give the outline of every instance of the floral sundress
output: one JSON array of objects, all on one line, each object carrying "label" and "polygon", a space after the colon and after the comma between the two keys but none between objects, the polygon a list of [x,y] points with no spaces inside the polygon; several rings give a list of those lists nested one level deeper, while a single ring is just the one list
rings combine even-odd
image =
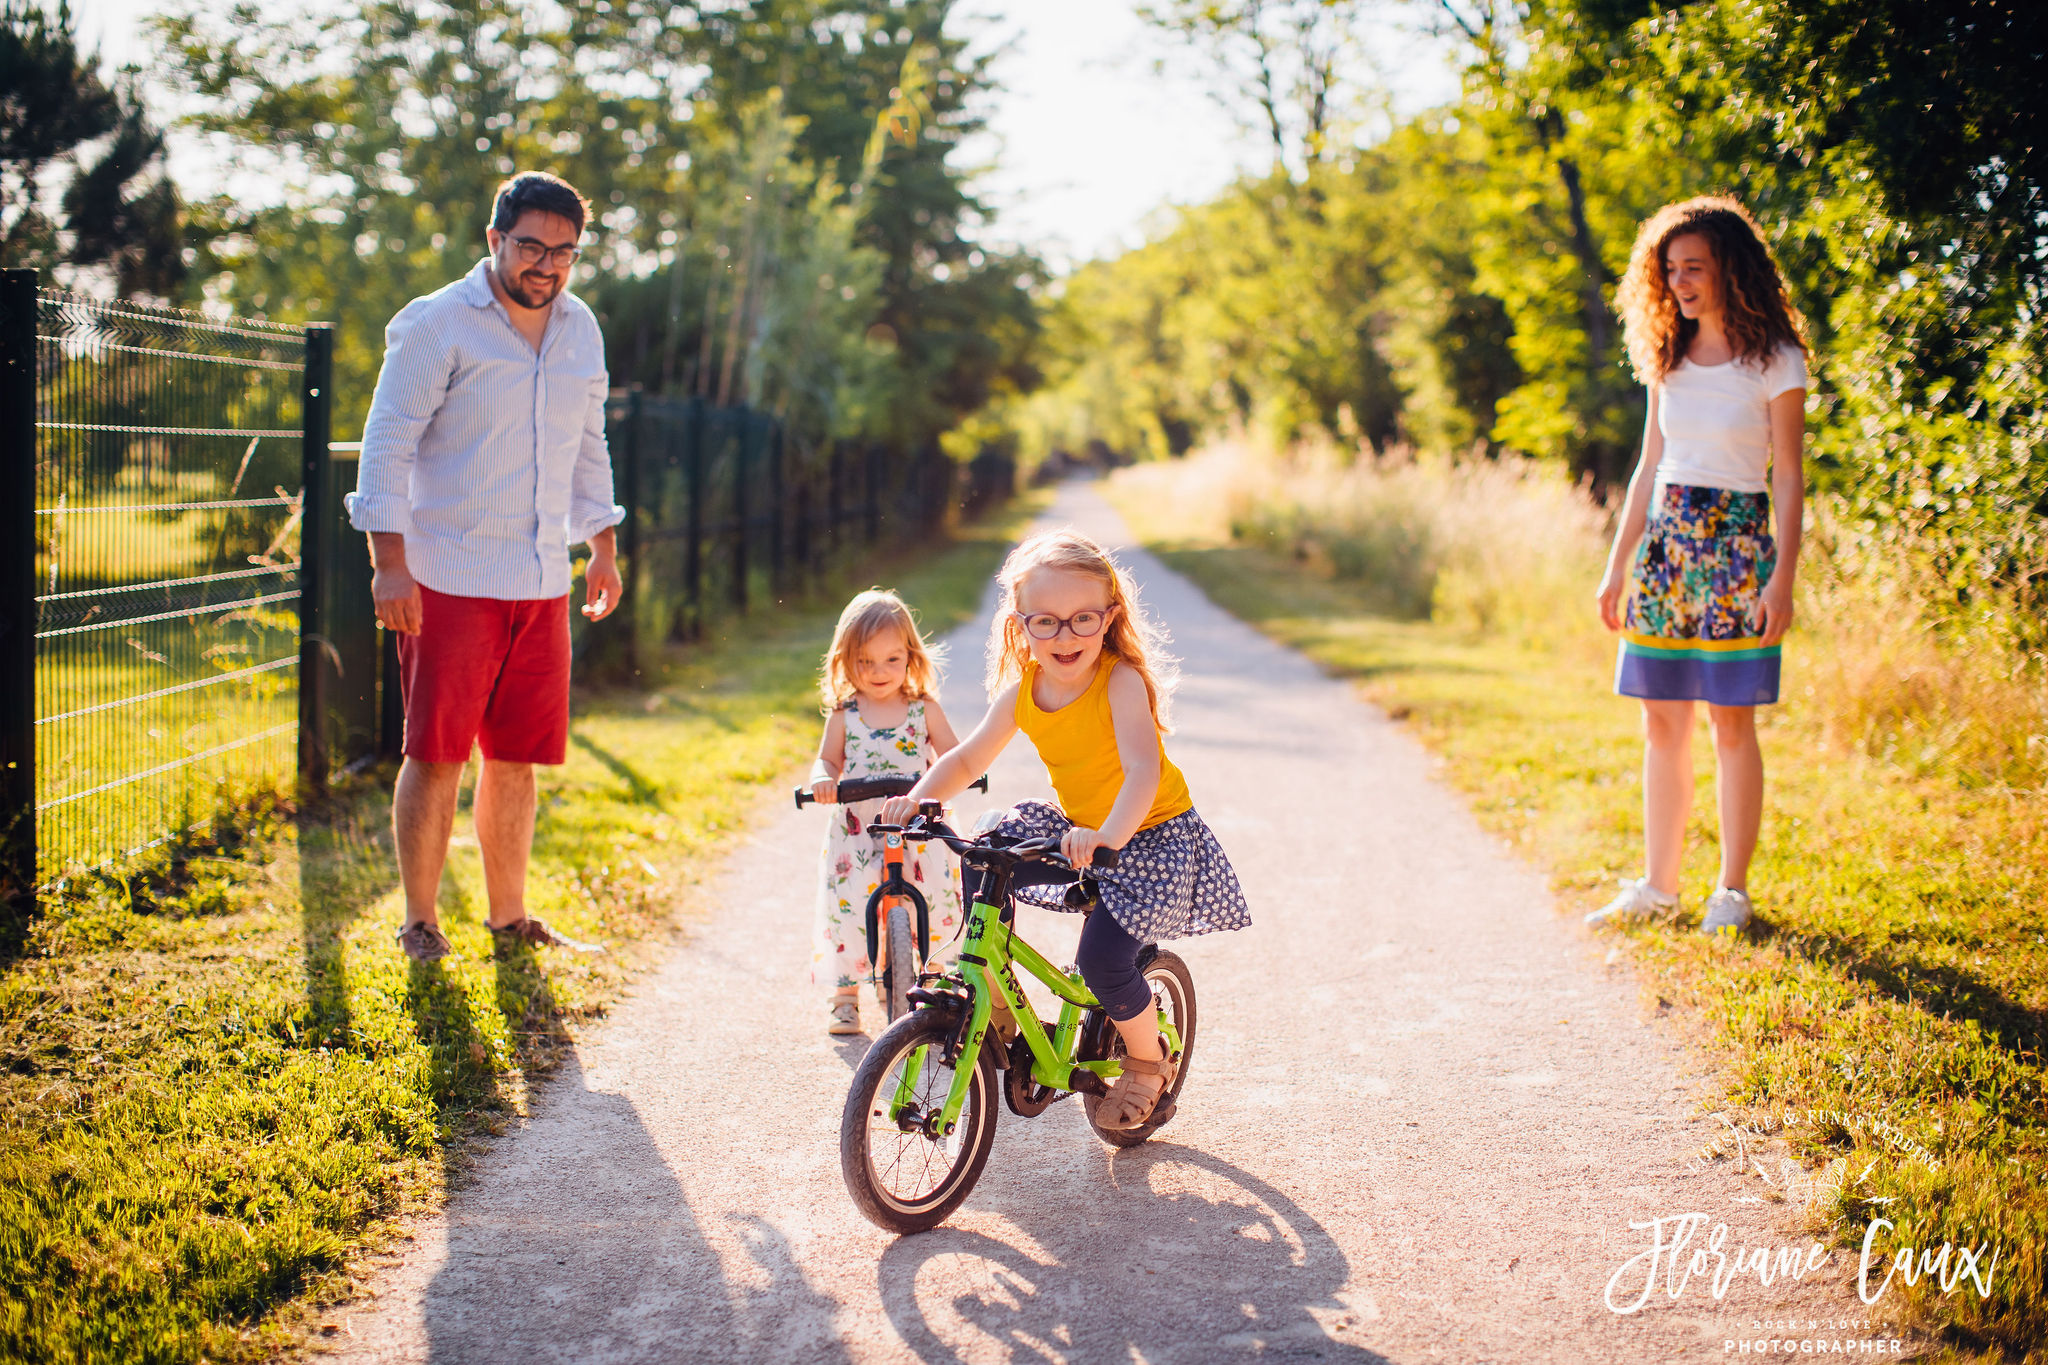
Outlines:
[{"label": "floral sundress", "polygon": [[[884,803],[877,799],[835,807],[824,845],[811,978],[813,984],[835,992],[851,990],[869,979],[865,908],[884,871],[880,840],[866,832]],[[897,774],[922,775],[930,765],[931,751],[924,701],[912,701],[903,722],[892,727],[870,727],[855,704],[845,706],[845,757],[841,780]],[[932,956],[953,940],[960,921],[959,875],[954,855],[936,843],[905,843],[905,873],[926,899]]]}]

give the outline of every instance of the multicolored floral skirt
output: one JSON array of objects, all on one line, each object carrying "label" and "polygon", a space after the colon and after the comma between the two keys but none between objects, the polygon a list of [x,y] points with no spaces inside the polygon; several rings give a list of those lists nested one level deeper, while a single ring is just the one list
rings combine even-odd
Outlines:
[{"label": "multicolored floral skirt", "polygon": [[1723,706],[1750,706],[1777,702],[1780,682],[1780,645],[1765,646],[1754,620],[1762,589],[1776,566],[1776,546],[1770,530],[1768,495],[1689,485],[1660,485],[1633,564],[1624,606],[1615,688],[1621,695],[1654,700],[1699,700]]}]

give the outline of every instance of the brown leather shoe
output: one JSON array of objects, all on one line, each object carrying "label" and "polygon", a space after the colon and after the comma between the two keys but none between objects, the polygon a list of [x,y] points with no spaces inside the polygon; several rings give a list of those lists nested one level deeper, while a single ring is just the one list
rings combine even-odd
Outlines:
[{"label": "brown leather shoe", "polygon": [[519,942],[538,947],[563,945],[567,942],[555,934],[544,921],[536,917],[527,916],[506,926],[489,926],[494,938],[501,943]]},{"label": "brown leather shoe", "polygon": [[490,926],[495,941],[502,946],[522,944],[534,947],[560,947],[583,953],[603,952],[603,945],[578,941],[557,932],[537,917],[528,916],[507,926]]},{"label": "brown leather shoe", "polygon": [[410,959],[421,962],[433,962],[448,954],[452,950],[449,941],[437,926],[423,921],[407,924],[396,936],[396,942]]}]

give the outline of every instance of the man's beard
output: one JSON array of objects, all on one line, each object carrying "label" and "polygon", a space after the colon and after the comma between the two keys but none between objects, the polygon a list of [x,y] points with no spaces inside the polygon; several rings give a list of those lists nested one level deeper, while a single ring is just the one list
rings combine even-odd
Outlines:
[{"label": "man's beard", "polygon": [[561,291],[565,285],[564,277],[556,276],[551,287],[528,284],[528,276],[524,271],[515,277],[507,278],[501,274],[501,285],[509,297],[524,308],[535,309],[547,306]]}]

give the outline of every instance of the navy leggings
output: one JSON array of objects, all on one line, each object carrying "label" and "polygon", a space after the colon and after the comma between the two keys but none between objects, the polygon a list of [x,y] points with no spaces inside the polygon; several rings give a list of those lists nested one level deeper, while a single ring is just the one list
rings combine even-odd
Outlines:
[{"label": "navy leggings", "polygon": [[1137,1018],[1153,1005],[1153,994],[1135,962],[1143,944],[1125,931],[1105,909],[1099,908],[1088,916],[1078,944],[1077,964],[1088,987],[1094,992],[1113,1021],[1126,1022]]},{"label": "navy leggings", "polygon": [[[1144,945],[1122,928],[1108,911],[1099,906],[1086,917],[1075,960],[1085,983],[1102,1003],[1111,1020],[1126,1022],[1138,1017],[1153,1005],[1153,995],[1137,966],[1136,958]],[[1018,867],[1012,877],[1012,890],[1026,886],[1056,884],[1068,881],[1072,875],[1062,869],[1028,863]],[[979,869],[963,868],[963,891],[969,904],[975,899],[981,877]]]}]

